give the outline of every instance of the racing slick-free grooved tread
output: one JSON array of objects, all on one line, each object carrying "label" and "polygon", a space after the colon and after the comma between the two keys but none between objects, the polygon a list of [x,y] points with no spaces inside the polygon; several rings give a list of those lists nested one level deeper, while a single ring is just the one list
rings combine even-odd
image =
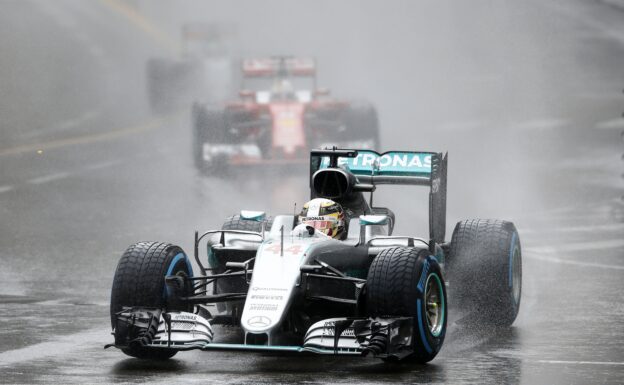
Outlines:
[{"label": "racing slick-free grooved tread", "polygon": [[416,316],[415,298],[413,302],[406,299],[414,296],[421,268],[417,268],[419,264],[418,257],[427,254],[418,249],[405,247],[396,247],[382,250],[372,262],[367,281],[367,304],[369,313],[374,316]]},{"label": "racing slick-free grooved tread", "polygon": [[[503,326],[511,325],[517,316],[520,301],[514,301],[510,277],[513,269],[511,255],[515,246],[520,254],[520,247],[519,238],[514,224],[508,221],[488,219],[472,219],[458,222],[453,232],[449,256],[446,261],[446,270],[449,282],[450,298],[454,305],[459,309],[466,311],[470,315],[464,320],[473,323],[478,322]],[[521,263],[520,265],[520,282],[521,280]]]},{"label": "racing slick-free grooved tread", "polygon": [[[115,314],[125,307],[165,308],[169,310],[177,310],[188,311],[190,306],[177,303],[168,303],[166,292],[165,279],[168,269],[171,269],[171,275],[184,274],[188,276],[192,273],[187,265],[187,258],[181,248],[172,244],[156,242],[140,242],[130,246],[123,254],[118,264],[113,281],[110,309],[112,326],[115,327]],[[174,355],[177,351],[148,348],[128,348],[122,350],[128,355],[141,358],[150,358],[161,359],[168,358]],[[183,254],[184,258],[174,259],[178,254]]]},{"label": "racing slick-free grooved tread", "polygon": [[[412,330],[412,352],[410,356],[412,360],[423,363],[432,360],[437,354],[443,343],[446,329],[446,292],[439,265],[434,257],[430,256],[428,249],[419,249],[411,247],[395,247],[382,250],[374,259],[369,270],[366,295],[368,315],[372,317],[413,317]],[[433,275],[441,284],[441,290],[439,294],[442,298],[440,309],[442,313],[441,324],[435,335],[431,332],[426,316],[427,306],[425,293],[425,287]]]}]

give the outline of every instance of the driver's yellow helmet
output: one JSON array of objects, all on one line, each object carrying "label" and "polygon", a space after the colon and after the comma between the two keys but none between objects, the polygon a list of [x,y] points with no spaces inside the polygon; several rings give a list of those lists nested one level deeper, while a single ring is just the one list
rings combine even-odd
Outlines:
[{"label": "driver's yellow helmet", "polygon": [[325,234],[336,239],[343,239],[346,234],[346,222],[345,213],[341,205],[331,200],[322,198],[317,198],[305,203],[299,217],[299,222],[308,225]]}]

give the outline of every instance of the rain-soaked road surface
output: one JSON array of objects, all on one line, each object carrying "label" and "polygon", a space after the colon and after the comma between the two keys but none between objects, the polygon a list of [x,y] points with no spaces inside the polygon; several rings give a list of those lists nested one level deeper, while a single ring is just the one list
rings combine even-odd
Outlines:
[{"label": "rain-soaked road surface", "polygon": [[[520,315],[511,330],[467,330],[452,324],[441,354],[428,366],[388,365],[369,358],[301,357],[185,351],[166,363],[137,361],[103,345],[111,341],[108,316],[109,291],[116,262],[126,246],[140,240],[164,240],[191,250],[193,230],[219,226],[224,217],[245,208],[287,213],[307,198],[305,169],[279,175],[270,171],[223,179],[198,176],[191,163],[188,110],[154,118],[146,112],[142,81],[144,58],[162,53],[163,43],[142,19],[115,1],[4,1],[0,21],[0,257],[0,382],[7,383],[421,383],[622,383],[624,376],[624,211],[622,195],[624,104],[624,13],[615,0],[608,3],[594,1],[514,2],[457,4],[437,2],[367,4],[358,10],[353,34],[339,29],[354,3],[343,2],[329,15],[308,7],[300,7],[312,15],[302,25],[319,28],[315,17],[326,16],[326,27],[341,44],[351,44],[347,56],[330,43],[313,41],[299,30],[288,43],[266,39],[272,33],[258,20],[248,20],[242,32],[262,31],[246,40],[249,52],[297,52],[297,38],[322,58],[324,80],[335,89],[354,89],[377,103],[381,115],[383,149],[449,149],[449,226],[466,217],[499,217],[515,221],[523,243],[523,294]],[[424,203],[415,210],[412,193],[393,189],[379,194],[376,202],[390,202],[398,216],[397,233],[424,233],[425,195],[415,195]],[[244,3],[259,20],[267,15],[269,2],[261,6]],[[219,8],[225,18],[234,16],[239,3]],[[347,75],[339,68],[364,62]],[[183,18],[187,3],[182,3],[179,18]]]}]

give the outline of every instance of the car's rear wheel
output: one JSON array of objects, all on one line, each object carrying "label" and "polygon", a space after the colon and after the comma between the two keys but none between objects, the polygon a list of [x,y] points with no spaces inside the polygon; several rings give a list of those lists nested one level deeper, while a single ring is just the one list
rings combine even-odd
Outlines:
[{"label": "car's rear wheel", "polygon": [[450,253],[445,264],[449,284],[450,298],[454,306],[467,315],[463,318],[464,322],[500,326],[510,326],[516,318],[520,307],[522,279],[522,262],[520,242],[518,233],[513,223],[499,220],[490,220],[476,219],[459,222],[454,229],[451,242]]},{"label": "car's rear wheel", "polygon": [[434,257],[429,254],[428,250],[405,247],[397,247],[383,250],[376,256],[371,265],[367,280],[367,286],[366,303],[368,315],[372,317],[414,317],[413,327],[412,346],[414,353],[410,356],[413,360],[423,363],[430,361],[437,355],[443,343],[446,332],[447,316],[447,310],[446,289],[440,267]]},{"label": "car's rear wheel", "polygon": [[[192,267],[186,255],[180,247],[166,243],[152,242],[139,242],[129,247],[122,256],[117,266],[112,287],[110,308],[111,322],[114,329],[116,322],[116,314],[125,307],[161,308],[170,311],[192,311],[192,306],[175,302],[165,284],[165,276],[175,275],[192,277]],[[126,354],[133,357],[149,359],[167,359],[176,354],[175,350],[164,349],[136,346],[132,346],[121,350]],[[185,291],[190,291],[190,287],[186,287]]]}]

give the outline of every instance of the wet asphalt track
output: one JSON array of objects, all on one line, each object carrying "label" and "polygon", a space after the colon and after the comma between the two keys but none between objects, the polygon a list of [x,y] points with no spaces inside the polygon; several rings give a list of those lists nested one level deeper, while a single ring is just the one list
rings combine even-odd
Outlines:
[{"label": "wet asphalt track", "polygon": [[[305,172],[246,174],[225,179],[199,177],[192,166],[187,111],[156,117],[148,114],[143,97],[142,66],[146,57],[162,53],[164,42],[111,2],[58,1],[55,8],[43,1],[3,1],[0,19],[0,231],[0,383],[444,383],[621,383],[624,378],[624,211],[622,195],[624,104],[624,10],[599,2],[541,2],[486,4],[488,8],[436,2],[388,7],[368,4],[359,15],[368,23],[378,13],[382,27],[352,41],[351,55],[368,63],[353,71],[366,73],[373,78],[361,83],[334,70],[354,59],[335,54],[337,49],[316,47],[326,66],[325,78],[336,90],[352,86],[379,105],[384,149],[420,148],[450,150],[448,232],[457,219],[476,216],[509,218],[517,224],[523,244],[523,295],[520,315],[511,330],[468,330],[451,324],[443,351],[427,366],[388,365],[369,359],[190,352],[182,353],[166,363],[142,362],[102,348],[109,341],[108,297],[115,265],[126,246],[138,240],[168,240],[191,252],[193,230],[219,226],[223,218],[243,208],[288,212],[307,197]],[[390,201],[398,216],[397,233],[423,233],[425,204],[415,210],[410,192],[392,190],[378,194],[377,202]],[[392,23],[392,13],[404,6],[413,14],[413,24]],[[360,41],[374,35],[393,43],[368,51]],[[295,43],[271,43],[254,51],[289,49]],[[344,4],[328,19],[329,30],[348,9]],[[405,46],[423,53],[415,63]],[[250,37],[247,49],[257,43]]]}]

